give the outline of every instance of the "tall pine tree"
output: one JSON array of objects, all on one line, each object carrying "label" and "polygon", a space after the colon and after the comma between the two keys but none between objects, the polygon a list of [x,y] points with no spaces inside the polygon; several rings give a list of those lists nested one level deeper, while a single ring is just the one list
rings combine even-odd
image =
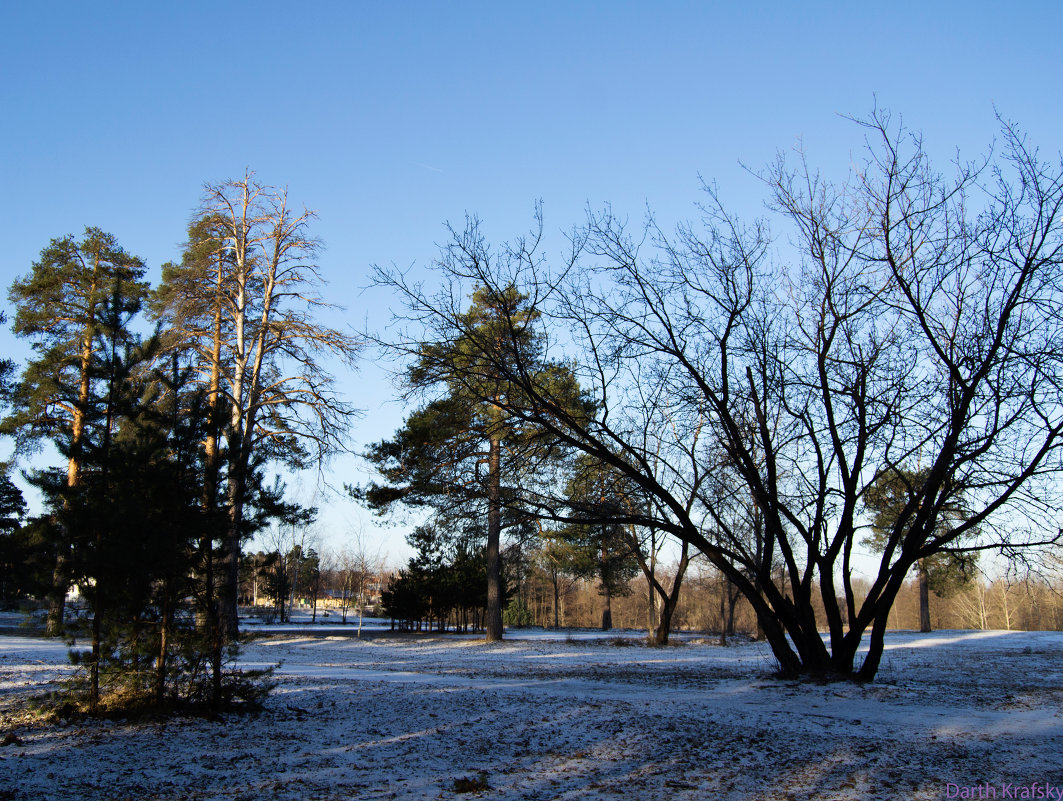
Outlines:
[{"label": "tall pine tree", "polygon": [[[487,599],[485,630],[487,641],[501,640],[503,635],[502,607],[504,595],[500,542],[507,512],[514,523],[521,513],[507,502],[506,484],[530,481],[535,460],[531,453],[549,447],[540,428],[530,427],[505,410],[514,406],[515,384],[495,366],[510,354],[513,365],[541,362],[542,335],[534,329],[538,314],[529,298],[512,285],[495,291],[481,285],[473,292],[469,309],[455,315],[450,326],[436,341],[421,343],[407,376],[411,391],[435,396],[412,414],[392,439],[375,444],[366,455],[376,465],[386,483],[369,487],[362,495],[372,507],[382,511],[397,503],[435,508],[444,518],[481,517],[486,534]],[[560,366],[542,363],[537,380],[565,389],[556,394],[569,397],[574,405],[582,402],[573,376]]]},{"label": "tall pine tree", "polygon": [[[19,336],[29,339],[34,353],[12,395],[12,410],[1,426],[6,433],[15,433],[19,447],[26,448],[42,438],[50,438],[62,443],[67,462],[65,483],[72,489],[82,481],[86,425],[93,393],[93,381],[99,355],[99,332],[106,327],[105,314],[134,314],[149,290],[143,279],[145,268],[142,261],[123,250],[113,236],[90,226],[79,241],[72,235],[52,240],[26,276],[15,281],[8,294],[16,309],[13,330]],[[62,627],[66,594],[70,585],[68,539],[60,536],[56,550],[48,617],[48,633],[57,634]],[[114,301],[123,304],[120,309],[111,308]]]},{"label": "tall pine tree", "polygon": [[[927,478],[927,470],[914,471],[893,468],[883,472],[868,487],[863,500],[865,508],[873,515],[870,524],[871,534],[863,540],[863,544],[880,553],[899,517],[908,512],[908,507],[913,505]],[[924,556],[915,563],[918,581],[920,626],[921,632],[930,632],[932,628],[930,615],[929,598],[931,591],[940,597],[946,597],[968,582],[977,570],[978,551],[963,552],[960,542],[956,548]],[[937,527],[939,533],[945,533],[970,517],[963,498],[950,481],[945,489],[953,496],[953,500],[943,504]]]},{"label": "tall pine tree", "polygon": [[269,460],[300,468],[325,459],[342,448],[354,408],[335,394],[334,378],[319,361],[323,353],[353,367],[359,344],[344,332],[322,325],[320,313],[333,307],[320,296],[322,282],[313,261],[321,245],[309,232],[314,212],[292,208],[285,191],[259,183],[249,171],[240,179],[206,185],[203,205],[189,233],[189,242],[181,265],[169,265],[157,293],[156,315],[174,332],[173,346],[192,353],[207,395],[213,425],[205,441],[208,479],[204,496],[204,505],[213,503],[213,485],[224,484],[223,507],[229,522],[223,536],[218,575],[219,614],[228,638],[238,635],[237,612],[241,545],[254,510],[257,472]]}]

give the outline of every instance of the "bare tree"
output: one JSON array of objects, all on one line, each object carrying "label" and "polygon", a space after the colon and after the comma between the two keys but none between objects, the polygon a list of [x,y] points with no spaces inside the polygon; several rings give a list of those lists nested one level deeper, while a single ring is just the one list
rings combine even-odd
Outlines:
[{"label": "bare tree", "polygon": [[[524,247],[504,248],[505,260],[469,259],[449,265],[451,281],[467,280],[498,294],[513,284],[529,295],[551,337],[535,365],[511,353],[492,364],[499,380],[513,384],[500,403],[509,418],[536,424],[558,442],[610,466],[651,502],[631,508],[619,521],[667,532],[701,552],[752,605],[782,672],[875,677],[890,609],[908,573],[920,559],[949,550],[1019,549],[1057,540],[1062,441],[1063,309],[1063,164],[1045,164],[1012,126],[1004,126],[1002,157],[979,165],[960,164],[950,179],[933,170],[918,138],[879,112],[860,124],[867,137],[867,157],[842,186],[824,180],[801,159],[795,168],[782,158],[761,176],[772,193],[771,211],[792,229],[792,251],[770,237],[766,223],[742,225],[709,188],[701,227],[683,226],[670,236],[651,222],[634,236],[609,210],[596,214],[574,235],[574,256],[553,272]],[[862,502],[866,490],[883,472],[910,469],[919,463],[927,472],[897,514],[865,596],[853,589],[854,551],[867,524]],[[536,374],[550,355],[571,365],[598,403],[594,417],[574,414]],[[550,519],[570,519],[574,511],[539,487],[519,493],[521,503]],[[454,318],[446,306],[404,287],[411,306],[419,315]],[[727,499],[755,509],[755,527],[735,525]],[[943,514],[962,500],[968,511],[954,526],[937,525]],[[870,647],[860,666],[854,663],[864,632],[870,632]]]},{"label": "bare tree", "polygon": [[346,623],[347,611],[352,603],[357,610],[358,616],[357,636],[361,637],[364,613],[370,581],[382,571],[385,559],[379,546],[373,547],[363,528],[359,525],[350,531],[339,557],[342,577],[343,613],[343,622]]},{"label": "bare tree", "polygon": [[[324,595],[328,600],[341,600],[341,613],[342,611],[342,592],[340,599],[336,599],[335,592],[339,584],[342,588],[342,568],[339,551],[331,547],[321,549],[319,553],[319,593]],[[323,612],[323,616],[329,616],[328,604],[324,604],[326,608]]]}]

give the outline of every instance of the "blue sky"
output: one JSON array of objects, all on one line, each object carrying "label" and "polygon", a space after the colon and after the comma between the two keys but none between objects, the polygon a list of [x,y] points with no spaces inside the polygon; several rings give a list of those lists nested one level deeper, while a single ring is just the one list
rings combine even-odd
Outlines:
[{"label": "blue sky", "polygon": [[[665,223],[693,215],[700,176],[718,183],[725,199],[745,213],[757,213],[763,194],[741,164],[758,167],[801,140],[815,165],[842,172],[860,146],[860,133],[840,115],[865,115],[876,102],[902,115],[940,159],[982,152],[997,131],[993,109],[1018,122],[1046,152],[1060,150],[1063,3],[879,3],[509,2],[129,3],[6,3],[0,11],[6,42],[0,50],[0,186],[3,190],[1,283],[25,273],[49,239],[94,225],[113,233],[127,250],[146,259],[154,279],[162,262],[175,258],[203,184],[255,170],[263,182],[287,186],[293,199],[320,212],[315,231],[326,243],[321,268],[351,324],[383,325],[391,299],[378,291],[363,293],[370,264],[392,264],[428,271],[448,219],[460,224],[466,212],[481,216],[488,234],[499,241],[527,230],[535,200],[543,200],[547,229],[556,233],[580,221],[584,207],[608,203],[637,219],[648,204]],[[385,376],[369,364],[358,376],[340,378],[366,416],[355,432],[353,448],[389,435],[402,419]],[[323,532],[336,538],[358,511],[333,498],[323,519]],[[355,459],[337,460],[333,481],[365,480]],[[395,561],[406,555],[399,529],[381,533]],[[3,331],[0,346],[17,355],[24,347]]]}]

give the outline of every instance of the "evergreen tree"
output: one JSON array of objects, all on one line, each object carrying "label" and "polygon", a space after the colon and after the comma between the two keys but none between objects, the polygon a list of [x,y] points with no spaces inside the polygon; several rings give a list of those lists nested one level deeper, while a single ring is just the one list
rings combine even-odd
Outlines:
[{"label": "evergreen tree", "polygon": [[[472,294],[472,303],[466,311],[456,314],[451,327],[437,341],[422,343],[407,376],[412,392],[437,393],[436,397],[414,412],[392,439],[375,444],[367,454],[386,482],[354,493],[382,512],[398,502],[415,507],[432,507],[449,519],[483,519],[486,537],[487,602],[485,632],[488,642],[502,639],[503,582],[500,543],[502,529],[519,521],[523,515],[507,503],[507,483],[533,483],[536,461],[532,454],[544,446],[542,429],[527,426],[503,409],[512,403],[513,383],[497,366],[510,356],[513,364],[541,361],[542,336],[534,329],[538,315],[528,297],[512,286],[496,292],[480,286]],[[580,403],[578,388],[570,373],[559,366],[542,364],[539,379],[565,388],[574,405]]]},{"label": "evergreen tree", "polygon": [[457,629],[467,631],[470,626],[479,630],[487,604],[487,578],[483,527],[468,523],[457,531],[443,531],[444,521],[437,520],[414,529],[406,539],[416,554],[382,594],[383,610],[403,629],[437,628],[444,631],[451,619]]},{"label": "evergreen tree", "polygon": [[[899,517],[920,493],[927,478],[927,470],[912,471],[900,469],[891,469],[882,473],[868,488],[864,497],[864,505],[873,515],[870,525],[872,534],[862,542],[877,552],[881,552]],[[959,550],[946,550],[927,555],[915,562],[919,587],[920,611],[920,631],[930,632],[929,593],[933,592],[940,597],[947,597],[968,582],[976,570],[978,553]],[[938,520],[939,535],[967,519],[968,515],[961,497],[957,496],[944,506]],[[946,491],[955,493],[954,487],[946,487]]]},{"label": "evergreen tree", "polygon": [[[34,354],[11,397],[12,412],[3,422],[2,430],[15,434],[22,449],[43,437],[62,439],[67,460],[66,486],[73,488],[81,482],[83,468],[85,432],[94,396],[100,332],[106,328],[105,314],[134,315],[147,293],[143,262],[123,251],[113,236],[95,228],[87,228],[79,241],[71,235],[53,240],[43,251],[28,275],[15,281],[8,294],[16,309],[13,328],[16,335],[30,339]],[[70,583],[67,544],[60,539],[55,556],[48,622],[49,633],[57,634],[62,625],[65,596]]]},{"label": "evergreen tree", "polygon": [[69,554],[69,575],[89,602],[92,615],[92,655],[88,664],[90,676],[90,707],[94,712],[99,701],[101,663],[114,661],[121,626],[137,622],[152,597],[158,567],[176,565],[184,548],[167,536],[182,517],[171,501],[182,495],[168,468],[160,483],[159,469],[170,467],[163,456],[165,440],[155,437],[157,426],[144,426],[149,412],[145,402],[150,379],[146,365],[156,352],[156,339],[142,342],[130,331],[130,321],[140,305],[125,298],[121,281],[114,284],[110,298],[101,303],[93,334],[93,358],[78,405],[81,425],[77,438],[58,435],[53,442],[68,459],[77,461],[77,481],[54,480],[54,474],[44,473],[40,482]]},{"label": "evergreen tree", "polygon": [[[20,530],[17,540],[0,535],[0,563],[25,555],[27,564],[16,592],[32,591],[42,558],[49,561],[50,632],[59,632],[68,586],[76,584],[89,605],[91,651],[80,656],[87,670],[88,708],[97,710],[110,685],[120,686],[130,699],[203,701],[219,708],[235,695],[260,692],[231,672],[223,678],[224,655],[212,567],[215,561],[213,543],[220,540],[217,481],[211,483],[207,443],[212,430],[211,398],[188,368],[180,369],[181,349],[164,359],[159,335],[144,340],[134,334],[132,324],[148,292],[142,263],[124,252],[110,235],[88,228],[82,241],[69,237],[52,241],[28,275],[14,283],[9,294],[16,307],[14,332],[30,339],[35,354],[15,387],[0,386],[11,407],[1,430],[15,435],[22,450],[47,437],[65,459],[66,468],[40,470],[30,478],[43,493],[49,511]],[[260,461],[247,460],[251,500],[243,532],[271,515],[272,498],[260,490]],[[182,626],[178,612],[192,598],[192,611],[209,623],[201,632]],[[8,499],[0,486],[0,506]]]},{"label": "evergreen tree", "polygon": [[273,603],[277,616],[278,621],[282,623],[286,622],[287,602],[293,587],[287,557],[278,550],[274,550],[265,555],[264,561],[259,568],[259,574],[263,581],[263,592]]},{"label": "evergreen tree", "polygon": [[22,521],[26,512],[26,504],[21,490],[5,475],[0,474],[0,603],[8,605],[24,594],[31,585],[27,580],[26,575],[32,552],[30,542],[23,532]]},{"label": "evergreen tree", "polygon": [[623,518],[630,517],[630,497],[623,491],[619,477],[607,470],[604,466],[582,454],[575,461],[575,472],[568,485],[568,498],[575,517],[595,521],[569,525],[560,534],[583,556],[574,562],[579,575],[586,577],[595,576],[599,582],[599,592],[604,601],[601,624],[602,630],[610,630],[612,626],[611,598],[615,596],[627,596],[630,592],[629,582],[639,571],[631,537]]},{"label": "evergreen tree", "polygon": [[546,576],[551,586],[553,597],[553,627],[558,628],[561,624],[561,610],[563,599],[562,585],[566,577],[577,578],[588,573],[592,556],[565,536],[565,529],[543,531],[538,549],[534,556],[535,564]]}]

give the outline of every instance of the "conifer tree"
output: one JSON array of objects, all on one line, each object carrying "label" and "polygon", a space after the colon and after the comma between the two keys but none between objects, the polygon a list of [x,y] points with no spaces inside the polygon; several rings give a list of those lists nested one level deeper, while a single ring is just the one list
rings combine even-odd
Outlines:
[{"label": "conifer tree", "polygon": [[22,595],[28,582],[26,574],[31,558],[29,543],[23,531],[22,521],[26,513],[26,502],[20,489],[5,475],[0,474],[0,602],[7,604]]},{"label": "conifer tree", "polygon": [[[114,237],[97,228],[87,228],[79,241],[71,235],[53,240],[43,251],[28,275],[15,281],[8,294],[16,309],[13,328],[16,335],[29,339],[34,353],[12,395],[12,411],[3,422],[3,431],[16,434],[18,446],[24,450],[45,436],[62,442],[67,464],[65,484],[72,489],[81,483],[86,431],[99,352],[99,333],[106,327],[105,314],[134,315],[149,290],[143,278],[145,268],[141,260],[123,251]],[[68,560],[69,543],[61,536],[56,548],[48,620],[48,633],[57,634],[62,627],[65,597],[70,583]]]},{"label": "conifer tree", "polygon": [[624,518],[629,516],[630,497],[624,492],[622,479],[601,464],[581,454],[575,461],[575,470],[568,486],[568,500],[576,519],[585,518],[597,522],[572,524],[563,529],[561,536],[577,550],[583,552],[583,558],[575,563],[581,567],[577,575],[597,577],[599,584],[599,593],[604,599],[601,627],[604,632],[612,628],[611,598],[615,596],[624,596],[630,593],[629,582],[639,569],[631,536]]},{"label": "conifer tree", "polygon": [[213,486],[224,484],[223,507],[229,523],[222,540],[218,585],[219,613],[227,638],[237,636],[240,549],[255,505],[256,474],[268,460],[299,468],[324,459],[341,448],[354,408],[334,394],[333,377],[318,360],[325,353],[353,367],[358,345],[350,335],[321,324],[317,314],[332,306],[319,295],[321,282],[314,259],[321,246],[308,230],[315,213],[291,207],[286,191],[260,184],[250,171],[239,179],[206,185],[203,204],[189,233],[189,242],[180,265],[169,265],[156,295],[155,313],[174,333],[172,346],[193,353],[206,394],[212,426],[206,437],[207,469],[204,504],[214,503]]},{"label": "conifer tree", "polygon": [[[917,496],[927,478],[926,470],[915,471],[892,469],[882,473],[867,489],[863,504],[873,515],[870,525],[871,533],[862,543],[881,553],[890,533],[900,515],[905,512],[905,507]],[[940,597],[946,597],[968,582],[974,573],[978,559],[978,552],[963,552],[961,547],[925,556],[915,563],[919,593],[920,630],[928,633],[932,630],[929,607],[929,597],[931,590]],[[961,496],[944,506],[938,521],[939,533],[944,533],[968,518]]]},{"label": "conifer tree", "polygon": [[[485,632],[488,642],[503,639],[503,585],[500,543],[502,529],[521,517],[520,510],[506,503],[507,481],[534,480],[535,450],[550,446],[542,441],[542,433],[502,410],[512,402],[513,385],[495,366],[510,353],[514,364],[538,361],[542,337],[534,328],[538,315],[529,298],[512,285],[496,292],[482,286],[473,291],[469,309],[455,315],[451,327],[435,341],[421,343],[407,377],[412,392],[436,396],[412,414],[392,439],[375,444],[366,456],[375,463],[385,483],[371,486],[359,495],[381,512],[396,503],[434,508],[448,518],[483,518],[486,540],[487,596]],[[566,391],[573,404],[580,404],[578,388],[569,373],[559,366],[541,364],[539,379]]]}]

